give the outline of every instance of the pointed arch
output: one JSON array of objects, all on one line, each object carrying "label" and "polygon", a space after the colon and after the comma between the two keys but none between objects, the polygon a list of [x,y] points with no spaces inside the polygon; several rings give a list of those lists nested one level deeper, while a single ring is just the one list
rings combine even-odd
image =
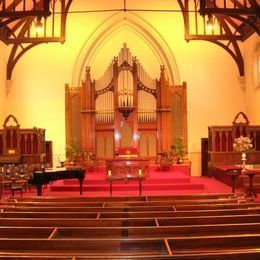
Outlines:
[{"label": "pointed arch", "polygon": [[8,123],[11,119],[15,122],[16,126],[19,127],[20,126],[17,119],[15,117],[15,115],[14,117],[11,113],[9,116],[8,115],[4,122],[4,127],[6,127]]},{"label": "pointed arch", "polygon": [[133,32],[148,45],[160,65],[165,65],[165,70],[170,84],[174,84],[177,85],[181,84],[179,72],[174,56],[166,42],[160,34],[146,21],[138,15],[131,12],[127,12],[127,14],[119,12],[112,15],[107,19],[97,28],[94,31],[86,41],[79,53],[73,71],[71,86],[74,87],[79,86],[83,77],[86,65],[90,65],[94,58],[100,50],[103,45],[114,35],[123,28],[127,28]]}]

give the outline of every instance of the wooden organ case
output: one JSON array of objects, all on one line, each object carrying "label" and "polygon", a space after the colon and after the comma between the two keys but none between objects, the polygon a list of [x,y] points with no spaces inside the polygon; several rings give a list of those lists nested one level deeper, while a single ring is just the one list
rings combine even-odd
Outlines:
[{"label": "wooden organ case", "polygon": [[187,144],[186,84],[178,86],[171,86],[166,78],[164,66],[161,66],[161,72],[159,80],[151,78],[137,59],[124,44],[118,56],[114,58],[102,77],[97,80],[91,80],[90,67],[86,67],[86,75],[81,87],[71,88],[66,84],[65,89],[66,121],[66,138],[67,146],[74,137],[78,139],[83,152],[91,152],[96,154],[97,158],[102,159],[107,159],[112,158],[116,155],[119,148],[126,147],[136,148],[140,157],[149,157],[152,161],[156,159],[158,153],[164,151],[169,151],[174,137],[182,137]]}]

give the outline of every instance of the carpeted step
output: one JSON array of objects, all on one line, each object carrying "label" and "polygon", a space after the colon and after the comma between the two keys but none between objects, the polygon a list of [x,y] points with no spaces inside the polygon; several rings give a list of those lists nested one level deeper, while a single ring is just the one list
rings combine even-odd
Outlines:
[{"label": "carpeted step", "polygon": [[[172,178],[158,179],[154,179],[148,178],[150,179],[147,179],[142,183],[147,184],[154,184],[163,183],[167,184],[172,183],[190,183],[190,178]],[[85,179],[83,183],[83,185],[104,185],[108,183],[105,179]],[[78,180],[74,179],[66,179],[68,180],[63,180],[63,184],[66,185],[78,185]]]},{"label": "carpeted step", "polygon": [[[199,183],[197,184],[193,184],[189,183],[185,184],[165,184],[161,183],[159,184],[143,184],[142,188],[144,192],[145,191],[173,190],[177,190],[190,189],[188,190],[204,189],[204,184]],[[126,190],[127,191],[138,190],[139,188],[139,184],[137,183],[132,182],[130,183],[114,183],[113,186],[113,191],[122,191]],[[53,184],[50,188],[51,191],[78,191],[80,186],[76,185],[57,185]],[[106,183],[106,185],[83,185],[83,191],[91,191],[95,192],[100,191],[105,191],[109,190],[109,183]]]}]

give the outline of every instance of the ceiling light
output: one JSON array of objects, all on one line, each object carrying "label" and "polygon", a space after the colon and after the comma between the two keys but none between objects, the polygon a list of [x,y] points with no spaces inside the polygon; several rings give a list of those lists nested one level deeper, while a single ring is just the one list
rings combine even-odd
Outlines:
[{"label": "ceiling light", "polygon": [[212,15],[210,13],[208,16],[208,20],[206,22],[206,26],[207,30],[212,31],[213,31],[214,27],[214,20]]},{"label": "ceiling light", "polygon": [[41,17],[37,17],[36,20],[35,25],[35,29],[37,33],[39,33],[43,31],[43,25],[41,21]]}]

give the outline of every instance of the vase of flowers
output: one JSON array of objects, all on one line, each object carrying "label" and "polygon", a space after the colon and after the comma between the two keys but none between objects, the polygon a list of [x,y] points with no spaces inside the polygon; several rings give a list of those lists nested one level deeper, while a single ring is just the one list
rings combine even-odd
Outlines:
[{"label": "vase of flowers", "polygon": [[241,152],[241,156],[242,166],[243,170],[245,167],[247,158],[246,157],[246,153],[253,149],[252,140],[247,136],[242,136],[242,135],[239,137],[234,139],[233,148],[236,151]]}]

